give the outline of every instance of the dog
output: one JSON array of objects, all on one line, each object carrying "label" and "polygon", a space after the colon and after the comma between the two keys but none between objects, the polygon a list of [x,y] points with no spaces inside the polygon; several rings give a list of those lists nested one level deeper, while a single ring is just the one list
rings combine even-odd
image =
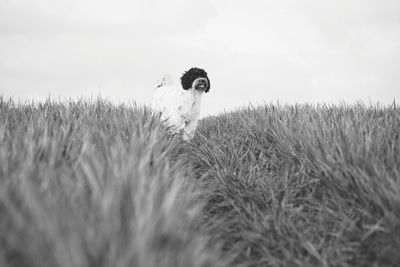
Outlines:
[{"label": "dog", "polygon": [[176,132],[183,132],[183,136],[185,140],[193,138],[197,125],[200,113],[201,98],[204,92],[208,93],[210,89],[210,81],[206,72],[204,69],[194,67],[185,72],[180,78],[181,84],[179,85],[173,84],[171,77],[169,75],[165,75],[154,91],[151,105],[154,110],[161,113],[161,119],[167,121]]}]

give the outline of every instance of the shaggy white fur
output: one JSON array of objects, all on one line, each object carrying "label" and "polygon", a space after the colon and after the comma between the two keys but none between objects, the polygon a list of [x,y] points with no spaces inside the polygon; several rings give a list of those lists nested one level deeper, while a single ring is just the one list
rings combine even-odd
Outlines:
[{"label": "shaggy white fur", "polygon": [[[209,89],[209,80],[202,77],[196,76],[190,80],[191,84],[191,87],[187,89],[183,89],[181,85],[173,84],[170,76],[166,75],[162,80],[159,86],[155,90],[153,94],[152,105],[153,109],[161,113],[161,119],[166,120],[178,132],[183,131],[183,136],[185,140],[192,138],[196,129],[200,113],[201,97],[205,90],[203,89]],[[203,81],[205,85],[200,85]],[[185,79],[183,75],[181,79]]]}]

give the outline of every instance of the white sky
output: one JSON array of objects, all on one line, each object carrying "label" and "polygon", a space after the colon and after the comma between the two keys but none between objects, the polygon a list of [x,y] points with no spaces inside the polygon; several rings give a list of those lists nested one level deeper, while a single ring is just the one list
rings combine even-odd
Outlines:
[{"label": "white sky", "polygon": [[136,101],[140,103],[149,103],[154,85],[167,72],[177,77],[187,69],[194,66],[205,68],[211,80],[211,92],[204,95],[202,110],[203,116],[251,103],[275,102],[290,103],[318,102],[335,103],[342,101],[352,103],[356,101],[390,103],[395,99],[400,101],[400,0],[278,0],[274,1],[258,0],[195,0],[115,0],[111,1],[99,0],[0,0],[0,95],[24,99],[63,98],[100,95],[113,101]]}]

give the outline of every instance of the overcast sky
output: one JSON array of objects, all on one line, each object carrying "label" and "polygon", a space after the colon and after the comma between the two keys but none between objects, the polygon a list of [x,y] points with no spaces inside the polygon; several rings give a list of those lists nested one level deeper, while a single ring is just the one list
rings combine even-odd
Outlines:
[{"label": "overcast sky", "polygon": [[400,0],[275,0],[249,0],[245,1],[231,0],[129,0],[0,0],[0,95],[24,99],[65,98],[87,96],[101,96],[115,102],[124,101],[136,101],[140,103],[149,103],[154,86],[164,74],[169,73],[178,79],[182,72],[193,66],[204,68],[208,72],[211,82],[211,92],[204,95],[202,110],[203,116],[251,103],[257,104],[265,102],[298,103],[336,103],[342,101],[352,103],[356,101],[390,103],[395,99],[400,102]]}]

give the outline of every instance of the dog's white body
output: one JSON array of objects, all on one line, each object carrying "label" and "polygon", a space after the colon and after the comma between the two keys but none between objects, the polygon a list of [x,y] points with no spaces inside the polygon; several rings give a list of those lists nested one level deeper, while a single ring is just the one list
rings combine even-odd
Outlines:
[{"label": "dog's white body", "polygon": [[193,138],[200,114],[201,98],[204,90],[197,90],[192,87],[184,91],[180,85],[173,84],[169,76],[165,76],[158,87],[155,90],[153,94],[152,104],[152,108],[156,111],[160,112],[162,120],[167,120],[170,125],[178,132],[183,130],[185,139]]}]

